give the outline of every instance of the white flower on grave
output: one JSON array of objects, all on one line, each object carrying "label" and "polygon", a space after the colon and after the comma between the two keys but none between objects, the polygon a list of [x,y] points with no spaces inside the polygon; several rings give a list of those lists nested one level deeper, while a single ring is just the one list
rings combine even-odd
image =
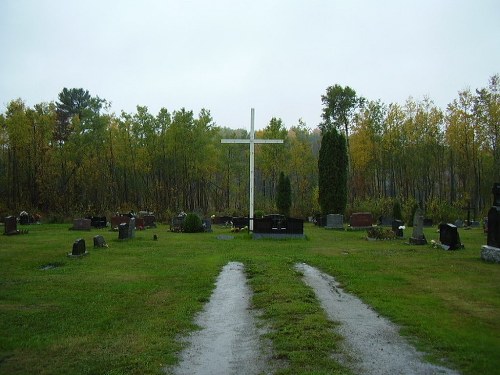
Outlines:
[{"label": "white flower on grave", "polygon": [[404,230],[406,229],[405,226],[401,226],[397,229]]},{"label": "white flower on grave", "polygon": [[432,245],[436,244],[436,241],[435,240],[431,240],[431,244],[434,244]]}]

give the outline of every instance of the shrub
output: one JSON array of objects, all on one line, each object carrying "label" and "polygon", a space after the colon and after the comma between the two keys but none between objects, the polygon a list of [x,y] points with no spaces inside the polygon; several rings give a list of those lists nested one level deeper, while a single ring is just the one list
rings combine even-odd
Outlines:
[{"label": "shrub", "polygon": [[373,227],[367,230],[367,237],[372,238],[379,239],[377,240],[390,239],[395,239],[396,237],[395,233],[389,228],[377,227]]},{"label": "shrub", "polygon": [[194,213],[190,213],[186,215],[184,223],[184,232],[188,233],[192,233],[199,232],[203,231],[202,221],[198,215]]}]

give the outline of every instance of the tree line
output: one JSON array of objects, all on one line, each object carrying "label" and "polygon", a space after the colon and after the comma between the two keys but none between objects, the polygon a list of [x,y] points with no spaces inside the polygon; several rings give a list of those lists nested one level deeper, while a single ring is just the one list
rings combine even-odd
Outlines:
[{"label": "tree line", "polygon": [[[151,114],[146,106],[138,106],[133,113],[110,113],[108,101],[79,88],[64,89],[59,93],[57,102],[42,103],[29,107],[20,99],[11,100],[0,117],[0,214],[14,213],[22,210],[42,212],[54,216],[94,215],[145,209],[156,212],[159,217],[168,219],[180,211],[225,215],[246,215],[248,208],[248,145],[220,144],[222,138],[248,138],[246,130],[218,126],[206,108],[196,114],[184,108],[172,111],[163,108],[156,114]],[[323,97],[323,122],[312,129],[300,120],[287,128],[280,118],[272,118],[264,129],[256,133],[257,137],[285,139],[284,145],[256,145],[255,201],[256,209],[269,213],[276,211],[277,190],[281,172],[290,181],[292,201],[290,212],[291,216],[304,217],[321,212],[318,162],[324,135],[333,128],[344,136],[347,152],[346,194],[345,213],[363,209],[382,215],[395,200],[405,204],[421,204],[435,216],[457,214],[469,204],[479,216],[490,206],[492,183],[500,180],[499,120],[500,116],[499,75],[494,75],[486,88],[461,91],[445,110],[437,108],[429,98],[419,101],[409,98],[405,104],[387,104],[358,97],[353,89],[337,85],[329,87]]]}]

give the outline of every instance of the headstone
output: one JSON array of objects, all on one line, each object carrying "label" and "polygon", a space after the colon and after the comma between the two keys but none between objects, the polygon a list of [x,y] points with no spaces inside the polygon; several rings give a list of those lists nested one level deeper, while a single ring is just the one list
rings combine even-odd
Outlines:
[{"label": "headstone", "polygon": [[128,229],[128,238],[135,238],[136,218],[132,217],[129,222]]},{"label": "headstone", "polygon": [[[462,220],[461,219],[457,219],[454,224],[455,227],[459,228],[463,228],[464,224]],[[441,223],[440,226],[441,228]]]},{"label": "headstone", "polygon": [[69,255],[75,257],[77,257],[82,256],[87,254],[85,242],[85,240],[80,238],[81,239],[77,239],[73,244],[72,252],[67,255]]},{"label": "headstone", "polygon": [[144,223],[144,227],[149,228],[156,228],[155,217],[155,216],[150,214],[148,215],[143,215]]},{"label": "headstone", "polygon": [[402,220],[393,220],[392,223],[392,230],[396,236],[397,237],[401,238],[404,236],[403,232],[403,228],[404,224]]},{"label": "headstone", "polygon": [[126,239],[128,238],[129,230],[129,225],[126,223],[122,223],[118,225],[119,236],[117,237],[120,239]]},{"label": "headstone", "polygon": [[343,222],[343,215],[339,214],[330,214],[326,216],[326,224],[325,228],[328,229],[344,229]]},{"label": "headstone", "polygon": [[382,216],[380,217],[379,218],[379,225],[382,226],[392,226],[393,220],[391,217]]},{"label": "headstone", "polygon": [[488,246],[492,246],[500,249],[500,206],[492,206],[488,212],[488,216],[487,243]]},{"label": "headstone", "polygon": [[452,224],[447,223],[443,223],[439,225],[440,239],[441,244],[444,249],[449,250],[455,250],[463,247],[460,241],[459,232],[458,234],[457,226]]},{"label": "headstone", "polygon": [[135,220],[135,228],[138,230],[143,230],[145,227],[144,219],[141,217],[136,217]]},{"label": "headstone", "polygon": [[98,248],[107,247],[107,245],[105,241],[103,236],[101,235],[96,235],[95,237],[94,235],[93,241],[94,247],[100,247]]},{"label": "headstone", "polygon": [[481,255],[482,259],[489,262],[500,263],[500,183],[495,183],[492,190],[493,196],[493,204],[488,212],[487,223],[487,245],[482,246]]},{"label": "headstone", "polygon": [[4,222],[5,227],[4,228],[4,235],[13,235],[20,234],[20,232],[17,228],[17,221],[16,217],[12,216],[7,216],[9,217],[5,217]]},{"label": "headstone", "polygon": [[270,238],[280,239],[289,238],[304,238],[303,227],[303,219],[287,218],[282,215],[267,215],[262,218],[254,219],[254,229],[252,235],[253,239]]},{"label": "headstone", "polygon": [[427,241],[423,232],[424,221],[424,217],[421,209],[419,207],[414,214],[413,225],[413,232],[412,236],[409,241],[410,241],[410,244],[417,245],[423,245],[427,244]]},{"label": "headstone", "polygon": [[105,216],[92,216],[86,218],[91,220],[91,226],[98,229],[103,228],[105,228],[107,225],[107,220]]},{"label": "headstone", "polygon": [[208,219],[203,219],[202,221],[202,225],[205,232],[212,232],[212,221],[209,217]]},{"label": "headstone", "polygon": [[81,218],[79,219],[74,219],[72,228],[69,229],[74,230],[85,230],[90,231],[91,229],[91,220],[89,219],[85,219]]},{"label": "headstone", "polygon": [[31,220],[30,219],[30,215],[26,211],[22,211],[20,214],[19,219],[19,223],[22,225],[29,225]]},{"label": "headstone", "polygon": [[353,229],[368,229],[372,227],[373,221],[373,217],[371,213],[367,212],[360,212],[358,213],[353,213],[350,217],[350,227]]}]

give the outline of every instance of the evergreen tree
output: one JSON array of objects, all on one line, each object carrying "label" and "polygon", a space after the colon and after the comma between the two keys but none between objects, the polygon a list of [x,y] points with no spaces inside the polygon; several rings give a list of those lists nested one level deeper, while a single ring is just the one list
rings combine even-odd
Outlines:
[{"label": "evergreen tree", "polygon": [[287,217],[289,216],[290,209],[291,205],[291,185],[289,177],[285,175],[282,171],[279,176],[276,199],[276,205],[279,212]]},{"label": "evergreen tree", "polygon": [[335,128],[331,128],[323,133],[319,155],[318,163],[319,181],[319,203],[323,214],[335,213],[340,214],[344,213],[347,203],[347,168],[348,164],[346,140],[344,136],[338,132]]}]

